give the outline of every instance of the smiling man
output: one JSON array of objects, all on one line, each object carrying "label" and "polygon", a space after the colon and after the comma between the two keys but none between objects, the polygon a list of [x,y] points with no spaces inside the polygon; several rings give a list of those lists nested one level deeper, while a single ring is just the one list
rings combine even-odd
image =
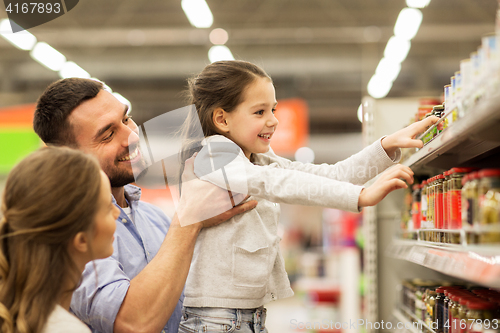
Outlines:
[{"label": "smiling man", "polygon": [[[110,93],[104,89],[102,83],[94,80],[72,78],[60,80],[50,85],[39,98],[34,119],[34,130],[47,145],[64,145],[79,149],[97,157],[103,170],[110,179],[115,204],[120,208],[120,215],[117,219],[113,255],[107,259],[97,260],[87,265],[80,287],[75,291],[71,305],[72,311],[96,332],[177,332],[181,314],[183,297],[182,293],[188,272],[197,236],[202,228],[216,225],[256,206],[256,201],[250,201],[208,220],[181,228],[176,214],[171,221],[155,206],[140,201],[140,189],[130,184],[134,179],[134,173],[143,169],[145,164],[141,157],[136,125],[128,114],[128,107],[120,102]],[[179,206],[194,211],[202,211],[227,198],[227,192],[194,178],[192,160],[187,162],[184,177],[192,181],[186,183]],[[199,199],[194,193],[206,193],[205,201]]]}]

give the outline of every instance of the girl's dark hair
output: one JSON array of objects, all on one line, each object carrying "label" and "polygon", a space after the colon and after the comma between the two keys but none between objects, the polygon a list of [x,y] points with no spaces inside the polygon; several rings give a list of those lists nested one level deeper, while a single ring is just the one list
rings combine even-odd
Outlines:
[{"label": "girl's dark hair", "polygon": [[232,112],[239,104],[243,102],[243,95],[248,86],[257,78],[266,78],[272,81],[269,75],[262,69],[258,66],[249,62],[233,60],[235,61],[218,61],[206,66],[200,74],[188,80],[189,90],[189,104],[193,105],[195,109],[190,113],[182,130],[184,142],[181,154],[181,175],[183,171],[184,161],[201,149],[201,142],[199,132],[199,124],[200,122],[204,137],[219,134],[216,127],[213,122],[213,113],[216,108],[221,108],[226,112]]},{"label": "girl's dark hair", "polygon": [[64,282],[74,278],[74,287],[76,288],[80,274],[68,251],[68,246],[78,232],[93,230],[95,214],[97,213],[101,186],[100,168],[96,159],[79,151],[66,148],[47,147],[34,152],[18,164],[9,174],[3,194],[0,224],[0,331],[10,333],[36,333],[41,331],[49,315],[59,301],[63,292]]}]

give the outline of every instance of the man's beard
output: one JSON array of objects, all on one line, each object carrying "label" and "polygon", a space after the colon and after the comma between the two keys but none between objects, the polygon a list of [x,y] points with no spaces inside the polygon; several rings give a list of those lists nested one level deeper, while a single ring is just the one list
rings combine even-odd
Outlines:
[{"label": "man's beard", "polygon": [[[131,171],[125,170],[120,170],[114,169],[113,172],[105,172],[109,178],[111,187],[122,187],[126,185],[136,181],[134,174],[134,171],[130,170]],[[142,159],[136,163],[132,168],[136,168],[138,171],[138,177],[140,172],[142,173],[146,168],[145,161]]]}]

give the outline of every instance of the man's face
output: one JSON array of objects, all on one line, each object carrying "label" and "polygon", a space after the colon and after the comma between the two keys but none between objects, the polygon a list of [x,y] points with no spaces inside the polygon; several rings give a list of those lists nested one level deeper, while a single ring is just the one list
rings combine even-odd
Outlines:
[{"label": "man's face", "polygon": [[145,165],[139,150],[139,138],[137,134],[137,126],[127,114],[128,106],[121,103],[109,92],[101,90],[95,98],[85,101],[75,108],[68,118],[73,127],[77,145],[81,150],[97,157],[103,170],[109,178],[112,187],[121,187],[134,181],[134,170],[138,175]]}]

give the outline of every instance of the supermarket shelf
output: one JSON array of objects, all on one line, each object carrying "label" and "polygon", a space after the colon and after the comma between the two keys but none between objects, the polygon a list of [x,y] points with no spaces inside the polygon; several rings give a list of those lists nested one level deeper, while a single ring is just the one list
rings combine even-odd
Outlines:
[{"label": "supermarket shelf", "polygon": [[386,255],[399,259],[405,260],[440,272],[454,277],[495,288],[500,288],[500,246],[493,246],[471,245],[466,246],[460,245],[446,244],[409,240],[394,240],[386,250]]},{"label": "supermarket shelf", "polygon": [[403,308],[399,309],[395,309],[393,312],[394,317],[406,327],[399,329],[397,329],[396,332],[401,333],[436,333],[432,328],[428,327],[425,323],[415,317],[415,315],[411,313],[407,310]]},{"label": "supermarket shelf", "polygon": [[500,132],[498,129],[500,125],[500,93],[488,99],[486,99],[477,104],[473,111],[467,114],[454,123],[422,148],[402,163],[416,170],[426,167],[446,169],[459,166],[483,166],[498,164],[500,160]]}]

